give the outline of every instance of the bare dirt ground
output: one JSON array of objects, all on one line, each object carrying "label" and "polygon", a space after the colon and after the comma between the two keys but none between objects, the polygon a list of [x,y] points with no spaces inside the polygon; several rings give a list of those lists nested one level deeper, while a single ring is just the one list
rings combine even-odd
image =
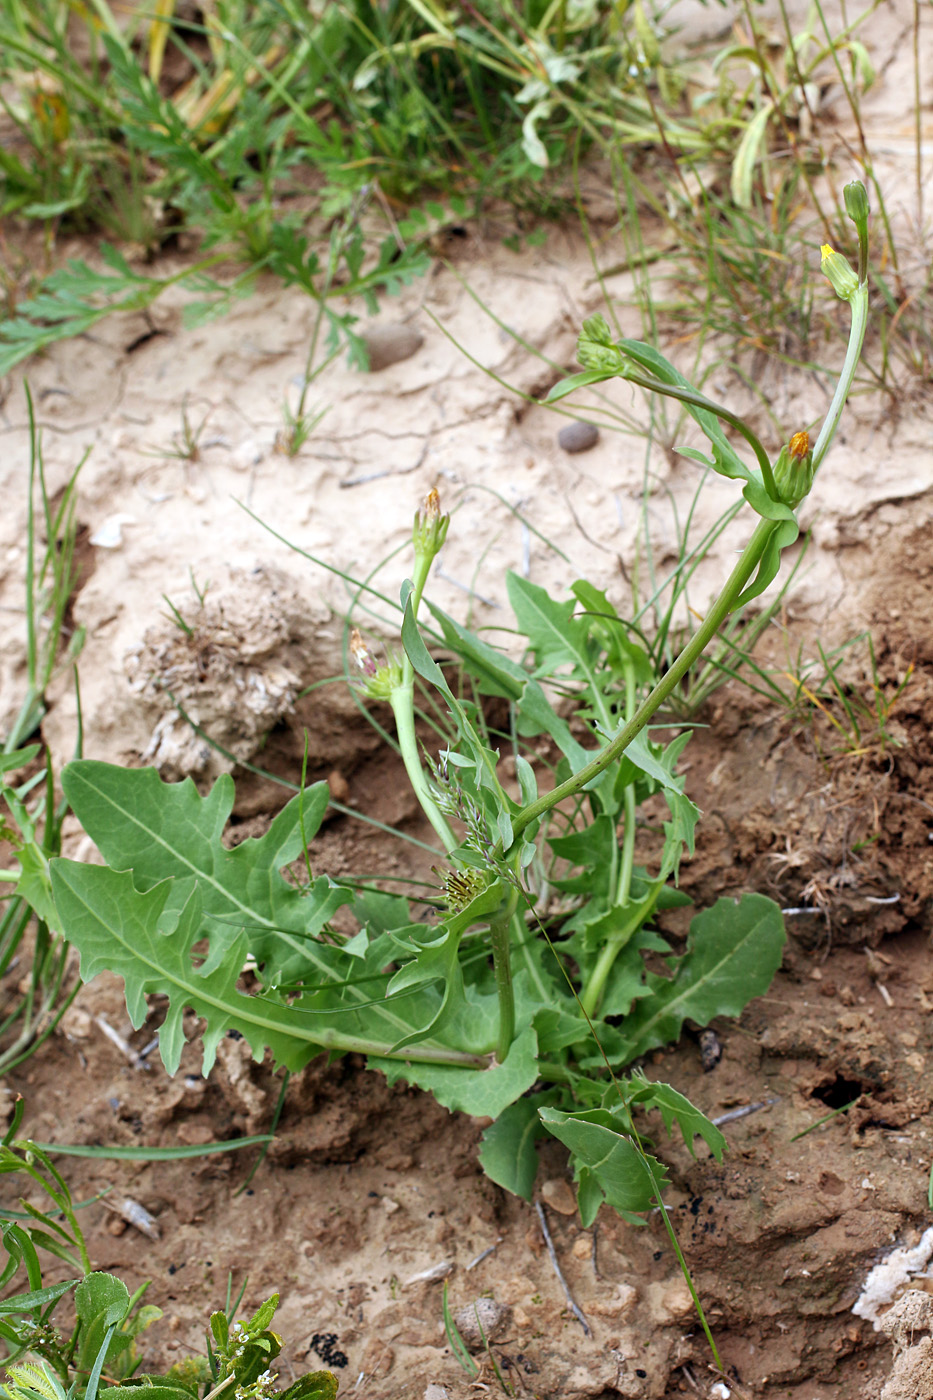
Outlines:
[{"label": "bare dirt ground", "polygon": [[[166,690],[235,755],[294,778],[307,729],[313,778],[329,776],[347,804],[417,831],[415,807],[342,683],[294,700],[306,686],[342,671],[344,584],[261,529],[255,518],[333,566],[360,576],[408,538],[413,509],[431,485],[457,510],[432,595],[448,610],[486,626],[508,626],[502,575],[511,566],[558,591],[582,573],[624,604],[646,507],[658,569],[677,555],[671,501],[683,512],[696,486],[695,468],[657,442],[606,432],[588,453],[569,456],[555,441],[561,420],[509,392],[476,365],[536,398],[571,364],[579,321],[603,303],[578,232],[557,228],[542,249],[507,250],[496,221],[448,236],[454,262],[385,307],[383,320],[422,337],[412,357],[366,376],[335,362],[315,393],[327,416],[295,459],[274,450],[284,402],[303,373],[312,308],[297,295],[266,286],[223,321],[186,332],[171,298],[144,318],[120,318],[28,365],[52,491],[62,487],[88,447],[79,496],[84,565],[73,617],[89,630],[81,665],[85,755],[208,780],[225,764],[179,719]],[[785,614],[789,632],[770,632],[762,654],[780,668],[799,642],[834,644],[870,627],[887,695],[915,668],[888,725],[888,742],[839,749],[837,731],[818,713],[805,722],[738,689],[718,692],[689,751],[688,790],[707,815],[683,884],[699,903],[744,888],[770,893],[790,910],[788,955],[773,988],[738,1021],[715,1026],[724,1057],[707,1073],[695,1039],[651,1057],[645,1071],[669,1081],[713,1117],[759,1102],[764,1108],[724,1125],[730,1146],[723,1165],[658,1135],[674,1184],[669,1203],[736,1393],[810,1400],[876,1398],[893,1363],[887,1336],[852,1311],[873,1265],[895,1245],[921,1241],[931,1157],[933,778],[933,476],[928,386],[912,386],[894,415],[889,398],[855,399],[805,512],[813,543]],[[160,1237],[150,1241],[100,1205],[86,1211],[93,1262],[149,1289],[165,1316],[144,1337],[148,1365],[199,1347],[208,1313],[248,1275],[245,1307],[278,1289],[287,1367],[332,1365],[347,1397],[413,1400],[434,1383],[452,1400],[500,1390],[489,1362],[471,1384],[450,1352],[441,1321],[441,1284],[417,1276],[445,1262],[453,1308],[487,1293],[511,1310],[493,1354],[515,1394],[554,1399],[707,1395],[708,1353],[658,1217],[636,1231],[604,1210],[593,1230],[580,1229],[560,1148],[543,1148],[539,1186],[560,1262],[592,1335],[568,1311],[532,1209],[489,1184],[475,1164],[480,1128],[348,1061],[315,1064],[291,1082],[274,1146],[246,1192],[249,1152],[176,1163],[67,1163],[77,1198],[111,1185],[152,1212]],[[115,1144],[204,1143],[266,1128],[279,1085],[230,1038],[208,1082],[193,1043],[176,1078],[132,1066],[99,1030],[98,1015],[128,1034],[120,986],[102,979],[81,993],[57,1037],[9,1081],[29,1101],[25,1129],[38,1140]],[[17,376],[1,404],[0,724],[21,694],[26,442],[23,384]],[[903,176],[909,148],[900,62],[909,17],[891,6],[870,36],[882,79],[863,114],[884,178]],[[322,869],[403,871],[408,857],[350,818],[332,817],[318,846]],[[820,377],[757,364],[757,386],[788,433],[821,417],[832,388]],[[238,826],[257,830],[283,798],[273,783],[239,772]],[[72,754],[76,724],[74,694],[63,678],[43,730],[60,762]],[[715,546],[697,576],[692,602],[701,611],[721,578],[741,528]],[[184,646],[161,597],[166,594],[213,641],[208,651]],[[701,496],[696,538],[733,497],[718,480]],[[726,363],[711,385],[739,409],[755,405]],[[175,455],[183,408],[203,430],[194,460]],[[462,280],[547,361],[534,357],[483,312]],[[608,214],[595,174],[584,187],[595,219]],[[400,557],[380,579],[391,595],[406,572]],[[159,1021],[159,1006],[132,1041],[139,1050]],[[632,280],[620,272],[608,286],[624,302]],[[67,853],[90,852],[73,826]],[[641,333],[633,312],[621,311],[624,331]],[[600,262],[614,261],[608,222]],[[926,1375],[898,1395],[920,1398]],[[208,594],[201,615],[191,581]]]}]

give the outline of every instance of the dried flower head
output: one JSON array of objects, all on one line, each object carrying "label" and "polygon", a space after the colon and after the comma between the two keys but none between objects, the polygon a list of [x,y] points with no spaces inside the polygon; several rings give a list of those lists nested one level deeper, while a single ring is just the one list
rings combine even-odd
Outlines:
[{"label": "dried flower head", "polygon": [[378,670],[377,664],[370,650],[363,639],[359,629],[353,628],[350,635],[349,648],[354,660],[361,671],[368,677],[375,677]]},{"label": "dried flower head", "polygon": [[375,700],[389,700],[394,692],[402,683],[402,668],[391,659],[383,665],[379,665],[358,629],[352,628],[349,641],[349,650],[356,664],[366,679],[361,688],[364,694]]},{"label": "dried flower head", "polygon": [[440,497],[436,489],[432,487],[426,496],[420,509],[415,512],[412,538],[416,555],[427,556],[428,560],[432,560],[444,545],[451,517],[441,513]]}]

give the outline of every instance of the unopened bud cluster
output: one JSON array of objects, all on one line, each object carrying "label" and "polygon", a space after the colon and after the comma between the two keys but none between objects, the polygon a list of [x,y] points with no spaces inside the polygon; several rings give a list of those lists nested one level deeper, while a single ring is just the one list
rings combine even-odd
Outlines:
[{"label": "unopened bud cluster", "polygon": [[586,369],[614,375],[621,374],[625,368],[625,359],[613,340],[609,325],[601,314],[595,314],[584,321],[577,349],[577,361]]}]

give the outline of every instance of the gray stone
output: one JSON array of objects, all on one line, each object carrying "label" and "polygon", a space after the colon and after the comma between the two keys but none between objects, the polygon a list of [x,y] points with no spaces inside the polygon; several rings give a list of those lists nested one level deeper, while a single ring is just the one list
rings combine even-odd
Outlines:
[{"label": "gray stone", "polygon": [[567,424],[561,428],[558,434],[558,445],[569,454],[574,454],[584,452],[593,448],[599,440],[600,434],[598,427],[590,422],[577,420]]},{"label": "gray stone", "polygon": [[377,372],[414,355],[423,343],[424,338],[421,332],[409,325],[397,323],[371,326],[361,331],[361,336],[368,351],[370,372]]},{"label": "gray stone", "polygon": [[511,1308],[491,1298],[483,1296],[460,1308],[454,1315],[454,1322],[465,1344],[471,1351],[484,1349],[486,1343],[497,1340],[506,1330],[511,1319]]}]

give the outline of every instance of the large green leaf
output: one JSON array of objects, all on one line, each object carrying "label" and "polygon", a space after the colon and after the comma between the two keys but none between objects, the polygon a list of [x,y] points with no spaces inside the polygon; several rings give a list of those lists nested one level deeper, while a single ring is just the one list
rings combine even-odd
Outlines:
[{"label": "large green leaf", "polygon": [[538,1156],[535,1146],[536,1138],[543,1133],[537,1109],[548,1102],[544,1095],[521,1098],[509,1106],[483,1134],[479,1155],[479,1160],[487,1176],[506,1190],[527,1200],[531,1201],[538,1167]]},{"label": "large green leaf", "polygon": [[[230,1028],[241,1031],[257,1058],[269,1047],[280,1065],[297,1070],[320,1049],[390,1055],[394,1044],[414,1027],[432,1022],[441,997],[434,987],[418,987],[393,999],[384,998],[388,977],[382,970],[393,954],[391,939],[383,934],[369,944],[363,956],[348,957],[341,947],[315,940],[308,943],[307,960],[321,980],[290,1005],[273,996],[247,996],[236,986],[249,951],[246,935],[239,931],[232,941],[213,938],[202,962],[193,954],[205,931],[199,884],[195,879],[167,881],[145,892],[135,889],[132,874],[59,859],[52,863],[53,892],[66,935],[79,952],[84,981],[107,969],[124,978],[128,1011],[134,1026],[141,1026],[147,1012],[146,996],[160,992],[169,997],[170,1006],[160,1033],[160,1053],[171,1074],[177,1068],[184,1043],[182,1016],[187,1006],[204,1019],[204,1073],[212,1066],[218,1041]],[[471,1009],[453,1022],[450,1034],[407,1052],[473,1070],[486,1067],[485,1055],[496,1039],[487,1019]],[[179,886],[187,896],[179,911]],[[485,1033],[489,1043],[476,1043]]]},{"label": "large green leaf", "polygon": [[403,1078],[411,1084],[430,1091],[439,1102],[452,1111],[462,1111],[474,1116],[488,1116],[496,1118],[534,1084],[538,1076],[537,1043],[534,1028],[528,1025],[513,1042],[504,1061],[481,1070],[470,1070],[445,1065],[421,1063],[404,1063],[371,1057],[369,1064],[382,1070],[390,1083]]},{"label": "large green leaf", "polygon": [[562,602],[553,599],[545,589],[510,571],[507,576],[507,588],[510,601],[521,631],[527,636],[537,664],[536,671],[537,676],[550,676],[561,667],[570,666],[575,674],[585,677],[590,676],[595,650],[589,642],[589,628],[586,620],[573,618],[577,603],[572,599]]},{"label": "large green leaf", "polygon": [[178,914],[168,908],[173,882],[166,881],[145,892],[135,889],[132,874],[58,859],[52,863],[53,890],[66,935],[79,952],[82,978],[87,982],[106,969],[124,978],[128,1014],[135,1028],[141,1026],[147,1014],[147,996],[159,992],[169,997],[169,1007],[160,1034],[160,1054],[170,1074],[177,1070],[185,1040],[182,1017],[189,1007],[204,1019],[204,1073],[210,1072],[218,1043],[230,1028],[242,1032],[257,1057],[269,1046],[279,1062],[294,1070],[308,1061],[320,1046],[320,1040],[302,1031],[291,1009],[264,999],[249,997],[237,990],[237,982],[249,950],[244,933],[237,933],[231,942],[213,944],[205,961],[198,967],[192,953],[203,934],[200,889],[194,880],[174,882],[187,888],[187,900]]},{"label": "large green leaf", "polygon": [[647,984],[653,994],[638,1001],[620,1030],[625,1047],[619,1051],[627,1062],[657,1046],[676,1041],[686,1018],[706,1026],[716,1015],[738,1015],[753,998],[766,992],[780,964],[785,937],[782,913],[775,902],[759,894],[745,894],[738,902],[724,897],[692,919],[686,954],[675,962],[671,979],[649,973]]},{"label": "large green leaf", "polygon": [[195,879],[199,889],[205,932],[215,944],[231,944],[240,928],[246,931],[250,950],[268,982],[291,979],[306,970],[308,943],[352,896],[325,877],[318,877],[308,891],[287,882],[280,871],[301,855],[304,842],[316,835],[329,800],[328,786],[321,781],[291,800],[261,838],[247,840],[229,850],[221,839],[234,804],[234,783],[224,774],[203,798],[190,778],[176,785],[163,782],[154,768],[132,770],[84,759],[65,766],[62,777],[63,791],[83,826],[113,870],[132,870],[135,888],[144,891],[169,878],[177,881],[167,897],[167,910],[179,910],[188,898],[187,876]]}]

